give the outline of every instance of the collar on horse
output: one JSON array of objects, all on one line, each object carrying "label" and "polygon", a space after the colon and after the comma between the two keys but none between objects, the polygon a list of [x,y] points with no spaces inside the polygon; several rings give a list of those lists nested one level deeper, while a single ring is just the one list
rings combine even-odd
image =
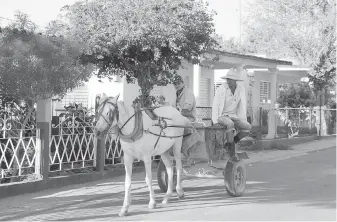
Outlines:
[{"label": "collar on horse", "polygon": [[[142,112],[142,110],[137,106],[135,107],[135,112],[120,128],[117,126],[118,131],[117,133],[120,138],[127,142],[133,142],[139,138],[143,135]],[[115,118],[118,123],[119,119],[119,112],[117,104],[107,101],[112,97],[108,97],[110,98],[105,99],[101,105],[101,109],[98,114],[98,115],[102,117],[107,124],[108,122],[108,127],[105,133],[107,133],[110,129]],[[128,135],[123,135],[122,130],[126,125],[134,116],[135,118],[135,126],[132,132]],[[110,108],[108,119],[103,116],[105,115],[102,115],[103,109],[103,108],[106,104],[110,104],[114,107],[114,111]]]},{"label": "collar on horse", "polygon": [[[155,146],[155,148],[158,142],[161,137],[172,138],[170,139],[181,137],[185,137],[190,135],[191,133],[185,135],[177,136],[170,136],[162,135],[164,129],[168,127],[184,127],[182,126],[168,126],[164,119],[168,119],[164,117],[159,117],[153,113],[154,108],[155,109],[159,107],[145,108],[140,108],[138,104],[134,106],[135,111],[133,115],[128,118],[128,120],[119,128],[117,125],[118,133],[118,137],[126,142],[134,142],[138,139],[142,137],[144,132],[154,135],[158,136]],[[117,104],[107,101],[111,98],[107,98],[107,99],[103,101],[101,110],[98,114],[108,123],[109,127],[107,129],[107,133],[110,129],[112,124],[115,117],[118,122],[119,120],[119,115],[118,108]],[[153,133],[147,130],[144,131],[143,126],[143,120],[142,111],[145,111],[148,116],[153,120],[158,120],[158,124],[154,124],[161,127],[160,134]],[[135,118],[135,122],[133,131],[128,135],[124,135],[121,131],[125,126],[134,116]],[[114,105],[114,110],[109,112],[109,121],[102,115],[103,107],[107,104]]]}]

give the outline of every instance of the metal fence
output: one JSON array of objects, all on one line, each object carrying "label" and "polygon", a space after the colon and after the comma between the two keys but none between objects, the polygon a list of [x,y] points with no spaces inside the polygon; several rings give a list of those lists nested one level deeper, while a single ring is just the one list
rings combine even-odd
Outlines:
[{"label": "metal fence", "polygon": [[[247,110],[247,120],[252,126],[252,136],[259,140],[265,138],[268,133],[268,125],[271,120],[275,119],[275,124],[277,137],[283,137],[288,138],[301,136],[314,135],[322,136],[327,135],[336,134],[336,109],[328,109],[324,107],[300,108],[280,108],[276,109],[263,107],[249,107]],[[197,121],[202,121],[207,123],[211,120],[202,120],[211,118],[212,107],[197,107]],[[319,113],[321,113],[321,119],[319,114]]]},{"label": "metal fence", "polygon": [[95,158],[95,154],[96,144],[93,131],[94,126],[94,122],[86,122],[84,118],[71,114],[73,115],[64,115],[60,120],[58,124],[52,124],[52,134],[50,142],[49,150],[50,160],[50,171],[57,171],[70,170],[84,168],[89,168],[94,167]]},{"label": "metal fence", "polygon": [[[49,162],[46,177],[48,173],[80,169],[97,169],[97,152],[101,152],[98,147],[97,141],[93,133],[94,121],[89,121],[84,117],[69,113],[60,118],[51,125],[51,136],[48,140],[49,148],[48,152]],[[0,116],[0,178],[2,183],[13,181],[13,178],[20,180],[31,177],[36,178],[41,178],[39,174],[43,171],[41,164],[43,158],[41,144],[40,130],[36,128],[36,124],[26,125],[21,122],[22,118],[18,117],[12,117]],[[286,108],[272,109],[257,107],[247,109],[247,120],[253,125],[252,135],[257,134],[256,139],[263,139],[268,133],[269,121],[275,121],[276,130],[279,137],[296,137],[306,135],[318,135],[322,136],[336,133],[336,110],[317,107],[313,108]],[[123,164],[123,152],[120,145],[120,141],[116,137],[116,135],[108,134],[105,140],[104,155],[103,166],[119,166]],[[211,115],[211,107],[197,107],[197,121],[200,122],[210,121]],[[155,159],[160,157],[158,156],[152,158]]]},{"label": "metal fence", "polygon": [[275,108],[255,107],[253,108],[248,108],[247,113],[247,119],[253,126],[252,130],[252,134],[261,139],[265,138],[269,131],[269,121],[275,121],[276,133],[278,138],[288,138],[312,135],[322,136],[327,135],[336,134],[336,126],[335,122],[336,110],[317,107],[309,108]]},{"label": "metal fence", "polygon": [[0,179],[1,183],[22,181],[23,180],[30,177],[39,178],[40,174],[41,147],[40,134],[40,130],[36,128],[36,124],[25,124],[20,120],[25,119],[20,116],[14,116],[2,115],[0,118]]},{"label": "metal fence", "polygon": [[122,164],[123,162],[123,151],[122,151],[119,139],[117,138],[115,134],[108,134],[105,139],[105,165],[113,165]]}]

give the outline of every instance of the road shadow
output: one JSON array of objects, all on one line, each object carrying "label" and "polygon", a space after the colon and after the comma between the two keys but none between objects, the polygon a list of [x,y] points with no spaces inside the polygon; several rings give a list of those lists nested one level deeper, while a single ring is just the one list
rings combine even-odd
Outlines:
[{"label": "road shadow", "polygon": [[[185,211],[191,209],[202,209],[235,205],[264,204],[284,204],[289,203],[298,206],[322,209],[336,209],[336,166],[326,161],[321,156],[316,159],[312,159],[305,157],[266,164],[257,164],[248,168],[248,172],[256,172],[252,175],[248,174],[246,190],[245,194],[241,197],[233,198],[227,195],[224,186],[223,180],[219,180],[211,183],[204,179],[193,179],[184,182],[185,199],[179,200],[175,194],[170,203],[166,205],[161,204],[164,194],[159,189],[155,189],[157,205],[157,208],[153,210],[148,210],[149,192],[144,180],[132,180],[132,205],[129,211],[129,216],[124,218],[119,218],[118,214],[123,203],[124,195],[124,186],[122,181],[116,182],[102,182],[79,188],[60,192],[32,199],[25,207],[33,208],[35,203],[41,209],[33,209],[33,211],[13,211],[13,215],[1,215],[0,220],[27,220],[31,221],[42,220],[72,221],[93,220],[126,220],[130,221],[135,220],[137,216],[145,216],[151,214],[157,214],[161,212],[172,212]],[[154,182],[153,187],[158,188],[157,182]],[[47,202],[50,204],[42,205]],[[155,177],[152,181],[156,181]]]},{"label": "road shadow", "polygon": [[[215,207],[259,203],[268,204],[288,203],[296,203],[303,206],[323,208],[336,209],[335,195],[319,194],[318,192],[309,194],[307,191],[303,191],[300,186],[291,186],[273,183],[262,182],[254,184],[248,184],[246,192],[243,197],[235,198],[229,197],[225,192],[224,185],[214,186],[190,187],[184,187],[186,197],[179,201],[176,194],[168,205],[164,205],[160,203],[164,195],[159,189],[155,189],[157,204],[157,208],[153,210],[147,209],[149,198],[149,194],[146,185],[136,188],[132,190],[132,196],[133,200],[129,215],[125,220],[132,220],[132,216],[145,215],[153,213],[181,211],[191,209],[204,209],[210,207]],[[18,213],[14,215],[3,215],[2,220],[46,220],[69,221],[74,221],[102,219],[109,218],[118,218],[118,213],[123,203],[124,194],[124,190],[120,192],[111,194],[104,193],[100,194],[95,193],[91,196],[85,195],[72,196],[67,198],[61,197],[50,197],[49,200],[59,204],[51,207],[29,212]],[[81,200],[83,201],[68,201],[71,199]],[[312,181],[312,187],[315,187],[315,181]],[[138,210],[133,210],[136,206]],[[99,213],[101,209],[102,213]]]}]

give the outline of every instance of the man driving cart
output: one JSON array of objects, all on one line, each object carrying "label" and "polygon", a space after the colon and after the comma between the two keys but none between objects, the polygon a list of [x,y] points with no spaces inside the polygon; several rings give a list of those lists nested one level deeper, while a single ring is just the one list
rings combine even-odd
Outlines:
[{"label": "man driving cart", "polygon": [[[218,124],[226,126],[226,136],[227,140],[226,147],[230,154],[231,158],[236,158],[235,151],[235,144],[248,135],[252,127],[248,121],[247,123],[246,104],[246,94],[244,85],[238,84],[238,81],[243,81],[241,78],[241,74],[237,70],[232,68],[228,72],[226,76],[220,77],[226,80],[226,82],[217,88],[213,102],[212,109],[212,118],[213,124]],[[234,131],[236,129],[240,131],[234,138]]]},{"label": "man driving cart", "polygon": [[[196,101],[193,93],[184,83],[183,79],[180,75],[176,75],[173,80],[173,84],[176,90],[176,101],[175,106],[187,120],[186,122],[186,126],[193,127],[194,123],[196,120]],[[182,151],[186,158],[190,160],[189,154],[191,150],[191,148],[199,142],[203,142],[201,138],[196,129],[192,128],[186,128],[184,130],[184,135],[188,135],[183,137]]]}]

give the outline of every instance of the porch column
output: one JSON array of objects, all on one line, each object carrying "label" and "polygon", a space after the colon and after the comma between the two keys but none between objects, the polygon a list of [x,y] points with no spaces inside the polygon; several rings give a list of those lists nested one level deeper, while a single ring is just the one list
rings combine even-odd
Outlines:
[{"label": "porch column", "polygon": [[266,138],[269,139],[273,139],[277,137],[277,110],[274,108],[276,108],[277,92],[278,91],[277,84],[277,71],[279,71],[275,68],[276,69],[269,69],[270,72],[272,77],[271,82],[271,109],[268,114],[268,133]]},{"label": "porch column", "polygon": [[[248,92],[249,80],[247,71],[245,70],[244,69],[245,64],[238,64],[240,65],[236,65],[235,67],[240,74],[241,74],[241,78],[243,79],[242,83],[244,86],[246,90],[246,99],[248,99]],[[247,103],[248,105],[248,101],[246,101]],[[239,82],[240,84],[240,81]]]},{"label": "porch column", "polygon": [[193,67],[193,91],[196,101],[196,105],[199,106],[200,104],[200,84],[201,72],[201,68],[199,64],[195,64]]}]

